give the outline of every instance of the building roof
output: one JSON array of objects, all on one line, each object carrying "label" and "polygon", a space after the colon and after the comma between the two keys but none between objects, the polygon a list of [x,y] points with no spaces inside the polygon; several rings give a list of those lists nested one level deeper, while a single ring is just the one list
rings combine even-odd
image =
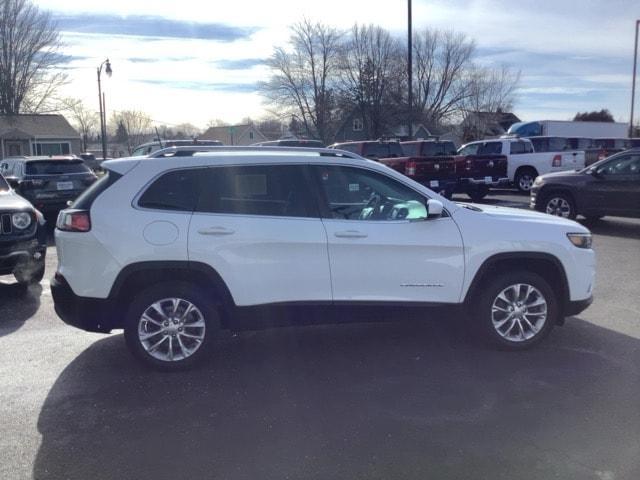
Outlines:
[{"label": "building roof", "polygon": [[239,125],[215,126],[209,128],[197,138],[201,140],[219,140],[225,145],[234,145],[240,137],[241,138],[250,128],[262,138],[256,138],[252,141],[264,141],[268,139],[259,131],[255,125],[251,124],[241,124]]},{"label": "building roof", "polygon": [[506,130],[513,124],[521,121],[516,115],[511,112],[495,111],[497,112],[477,111],[472,113],[477,119],[483,122],[491,122],[495,123],[499,125]]},{"label": "building roof", "polygon": [[54,138],[79,138],[80,136],[76,130],[71,126],[64,116],[57,114],[21,114],[19,115],[0,115],[0,137],[3,137],[10,133],[14,133],[20,135],[27,135],[31,137],[35,137],[44,138],[49,137]]}]

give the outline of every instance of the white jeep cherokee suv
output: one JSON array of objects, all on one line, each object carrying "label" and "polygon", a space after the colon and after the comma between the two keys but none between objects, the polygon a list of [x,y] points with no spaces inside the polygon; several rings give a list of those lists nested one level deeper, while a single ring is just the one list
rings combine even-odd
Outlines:
[{"label": "white jeep cherokee suv", "polygon": [[[86,330],[101,332],[124,328],[127,344],[136,357],[153,366],[172,370],[200,360],[213,347],[219,329],[270,322],[290,307],[359,305],[426,306],[465,306],[470,321],[494,344],[520,349],[538,342],[557,324],[591,304],[596,262],[589,231],[578,223],[537,212],[453,203],[385,166],[348,152],[321,149],[223,148],[217,150],[163,158],[132,158],[105,162],[106,175],[84,193],[70,208],[60,213],[55,234],[59,265],[51,286],[57,313],[65,322]],[[304,315],[293,318],[303,324]]]}]

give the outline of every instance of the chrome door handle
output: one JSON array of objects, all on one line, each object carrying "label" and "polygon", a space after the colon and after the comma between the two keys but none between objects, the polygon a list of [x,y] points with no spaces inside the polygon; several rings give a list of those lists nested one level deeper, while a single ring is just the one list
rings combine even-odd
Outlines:
[{"label": "chrome door handle", "polygon": [[235,230],[223,227],[210,227],[197,230],[199,234],[204,235],[229,235],[235,233]]},{"label": "chrome door handle", "polygon": [[342,231],[336,232],[333,234],[337,237],[342,238],[366,238],[368,235],[365,233],[359,231],[353,230],[346,230],[348,231]]}]

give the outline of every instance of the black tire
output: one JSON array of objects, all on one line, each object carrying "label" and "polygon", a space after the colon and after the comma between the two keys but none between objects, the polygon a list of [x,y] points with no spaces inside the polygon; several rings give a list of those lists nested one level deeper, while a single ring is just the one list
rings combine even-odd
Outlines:
[{"label": "black tire", "polygon": [[[531,347],[544,339],[558,321],[560,313],[559,300],[548,282],[538,274],[524,271],[513,272],[500,274],[489,282],[476,297],[469,315],[469,319],[482,338],[490,344],[507,350],[521,350]],[[515,341],[506,338],[498,332],[493,322],[493,305],[499,295],[507,288],[517,284],[525,284],[534,287],[542,296],[546,302],[547,318],[541,323],[539,331],[529,338]],[[526,297],[534,302],[539,298],[535,292]],[[507,329],[511,323],[510,321],[502,328]],[[526,327],[526,323],[515,321],[516,326],[519,322]],[[542,307],[530,307],[536,309]],[[502,321],[499,317],[496,321]]]},{"label": "black tire", "polygon": [[[151,286],[134,297],[126,313],[124,334],[127,346],[133,355],[144,364],[154,369],[164,371],[176,371],[191,367],[199,363],[211,353],[218,335],[220,327],[220,318],[218,310],[214,302],[204,294],[193,284],[186,282],[167,282]],[[156,358],[145,349],[139,336],[138,330],[142,315],[153,303],[170,298],[177,298],[185,300],[193,304],[202,315],[205,324],[204,333],[204,338],[194,352],[185,358],[177,358],[172,361]],[[178,343],[173,344],[177,331],[171,337],[169,345],[164,344],[163,349],[172,345],[179,347]],[[171,347],[175,352],[180,349]]]},{"label": "black tire", "polygon": [[569,193],[562,192],[552,193],[554,192],[544,195],[541,205],[541,212],[574,220],[578,214],[575,202],[573,198]]},{"label": "black tire", "polygon": [[27,286],[39,283],[43,279],[45,271],[45,263],[43,258],[43,260],[17,266],[14,272],[14,276],[19,285]]},{"label": "black tire", "polygon": [[525,167],[518,170],[515,176],[514,181],[516,187],[520,192],[525,193],[529,193],[536,177],[539,176],[535,169],[529,167]]},{"label": "black tire", "polygon": [[486,197],[489,192],[489,188],[484,185],[480,185],[470,189],[466,192],[472,201],[473,202],[477,202],[481,201]]}]

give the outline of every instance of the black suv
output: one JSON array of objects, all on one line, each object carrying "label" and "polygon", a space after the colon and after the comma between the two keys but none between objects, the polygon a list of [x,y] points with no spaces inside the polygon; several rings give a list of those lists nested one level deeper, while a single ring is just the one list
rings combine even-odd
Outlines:
[{"label": "black suv", "polygon": [[573,219],[579,214],[591,220],[595,220],[607,215],[640,218],[640,148],[634,148],[611,156],[579,171],[570,171],[550,173],[536,178],[531,191],[531,207],[543,212]]},{"label": "black suv", "polygon": [[27,285],[40,282],[44,274],[46,249],[46,232],[44,218],[28,201],[16,194],[0,174],[0,276],[13,274],[20,285]]},{"label": "black suv", "polygon": [[40,211],[44,214],[57,214],[59,210],[66,208],[68,202],[73,200],[83,191],[97,179],[96,175],[92,172],[80,158],[73,156],[61,156],[59,157],[10,157],[0,160],[0,172],[17,193],[28,200]]}]

